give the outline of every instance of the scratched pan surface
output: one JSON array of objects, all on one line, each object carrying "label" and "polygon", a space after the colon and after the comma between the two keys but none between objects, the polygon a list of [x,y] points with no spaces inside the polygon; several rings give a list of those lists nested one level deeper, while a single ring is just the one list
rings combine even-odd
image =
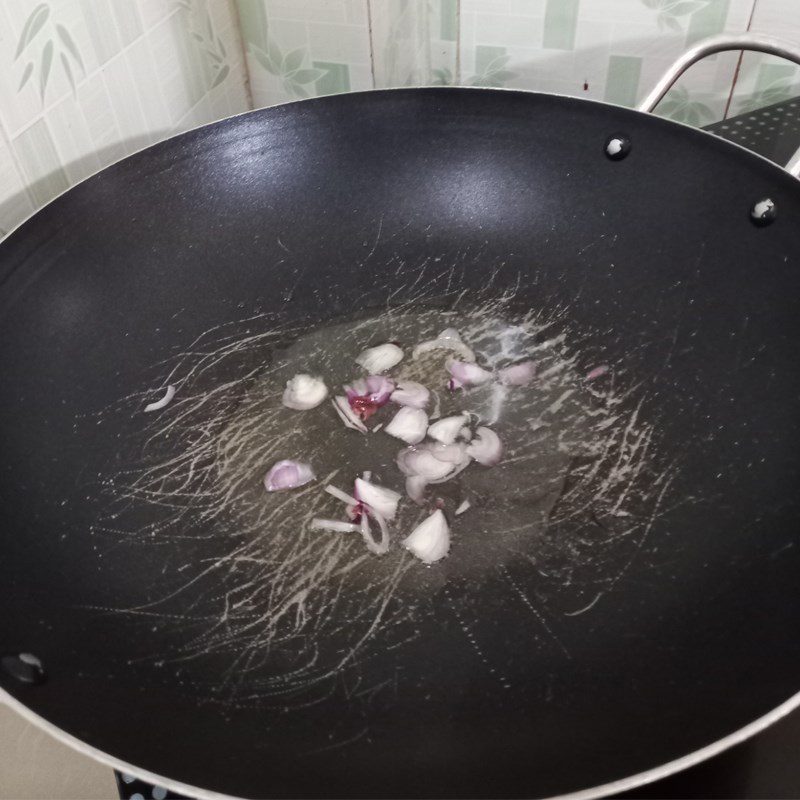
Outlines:
[{"label": "scratched pan surface", "polygon": [[[255,112],[178,137],[112,166],[59,198],[12,234],[0,249],[0,421],[3,456],[0,471],[0,652],[31,652],[43,661],[48,680],[34,687],[1,677],[2,688],[42,718],[102,752],[172,781],[236,796],[546,796],[590,788],[653,768],[710,744],[769,712],[800,690],[799,473],[800,186],[775,167],[708,135],[614,107],[543,95],[467,90],[406,90],[322,99]],[[423,572],[395,547],[385,561],[359,561],[358,543],[306,538],[302,564],[289,576],[292,538],[257,487],[265,465],[259,455],[224,469],[247,424],[260,431],[259,380],[278,380],[293,351],[328,329],[334,361],[355,327],[377,337],[389,319],[409,335],[450,315],[468,325],[528,324],[526,345],[554,378],[530,389],[546,405],[516,417],[527,433],[555,431],[548,456],[499,467],[473,518],[488,526],[474,537],[467,513],[455,523],[453,557]],[[605,451],[574,452],[560,416],[569,391],[584,443],[600,418]],[[168,379],[179,385],[175,403],[154,419],[140,409]],[[764,195],[777,203],[778,219],[763,229],[749,222],[749,208]],[[621,130],[634,144],[628,158],[612,163],[602,152],[606,137]],[[491,501],[547,484],[527,508]],[[612,368],[597,384],[582,384],[579,376],[600,363]],[[354,439],[342,437],[324,451],[345,460]],[[324,572],[333,547],[340,570]],[[194,474],[186,470],[185,454],[197,455]]]}]

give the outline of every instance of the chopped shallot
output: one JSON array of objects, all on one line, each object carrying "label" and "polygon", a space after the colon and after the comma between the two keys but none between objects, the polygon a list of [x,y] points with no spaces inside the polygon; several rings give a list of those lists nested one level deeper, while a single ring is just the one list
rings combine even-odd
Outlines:
[{"label": "chopped shallot", "polygon": [[384,376],[378,375],[371,375],[364,379],[359,379],[352,384],[344,386],[348,402],[352,410],[362,421],[366,421],[380,408],[388,402],[395,387],[394,381]]},{"label": "chopped shallot", "polygon": [[166,407],[171,402],[174,397],[176,392],[176,387],[171,384],[166,387],[165,393],[161,399],[145,406],[144,412],[148,413],[160,410]]},{"label": "chopped shallot", "polygon": [[358,499],[346,493],[340,489],[332,485],[329,484],[324,487],[325,491],[345,503],[350,505],[357,506],[359,503]]},{"label": "chopped shallot", "polygon": [[347,398],[343,396],[336,396],[332,401],[334,407],[338,415],[346,427],[359,431],[367,434],[368,430],[353,410]]},{"label": "chopped shallot", "polygon": [[430,398],[430,392],[425,386],[417,382],[411,381],[402,381],[391,395],[391,401],[399,405],[422,409],[426,407]]},{"label": "chopped shallot", "polygon": [[446,417],[430,425],[427,432],[428,436],[443,444],[452,444],[456,439],[466,424],[469,420],[469,414],[462,414],[460,415]]},{"label": "chopped shallot", "polygon": [[436,510],[419,525],[402,542],[403,546],[425,563],[430,564],[440,560],[448,554],[450,547],[450,531],[446,518],[441,510]]},{"label": "chopped shallot", "polygon": [[488,428],[481,426],[475,430],[475,437],[466,447],[466,451],[473,459],[486,466],[492,466],[498,463],[502,456],[502,444],[499,438],[495,432]]},{"label": "chopped shallot", "polygon": [[425,478],[418,475],[412,475],[406,478],[406,492],[409,498],[419,505],[423,505],[425,491],[428,483]]},{"label": "chopped shallot", "polygon": [[359,354],[355,361],[369,373],[373,374],[388,371],[399,363],[403,358],[403,351],[399,346],[393,343],[388,343],[366,349]]},{"label": "chopped shallot", "polygon": [[457,516],[466,512],[471,506],[470,500],[464,500],[456,509],[454,513],[456,517]]},{"label": "chopped shallot", "polygon": [[[389,549],[389,545],[390,541],[388,527],[384,518],[377,512],[367,507],[367,513],[362,514],[360,524],[360,531],[368,550],[377,555],[385,554]],[[369,523],[369,517],[371,517],[377,522],[380,529],[381,537],[380,542],[376,542],[372,535]]]},{"label": "chopped shallot", "polygon": [[358,477],[355,482],[355,496],[359,502],[367,506],[386,520],[392,520],[396,516],[398,504],[401,498],[400,494],[390,489],[376,485]]},{"label": "chopped shallot", "polygon": [[406,448],[397,455],[398,468],[406,475],[406,493],[415,503],[423,504],[426,485],[446,482],[456,476],[468,466],[471,460],[467,452],[467,446],[462,442],[446,445],[435,442],[430,442]]},{"label": "chopped shallot", "polygon": [[343,521],[318,518],[313,518],[309,526],[311,530],[324,530],[334,532],[360,532],[360,525]]},{"label": "chopped shallot", "polygon": [[282,399],[283,405],[294,410],[306,410],[316,407],[324,400],[329,392],[323,380],[301,372],[288,381]]},{"label": "chopped shallot", "polygon": [[410,444],[416,444],[424,440],[428,425],[428,415],[421,409],[403,406],[385,428],[385,432]]},{"label": "chopped shallot", "polygon": [[458,331],[452,328],[448,328],[440,333],[436,339],[426,341],[419,344],[415,347],[412,353],[412,358],[417,358],[423,353],[438,349],[443,350],[448,350],[456,353],[466,361],[471,362],[475,360],[474,352],[464,343]]},{"label": "chopped shallot", "polygon": [[297,488],[313,480],[315,476],[311,467],[307,463],[290,460],[281,460],[274,464],[265,477],[264,482],[265,487],[268,492]]},{"label": "chopped shallot", "polygon": [[534,362],[529,360],[506,367],[498,372],[498,378],[501,384],[508,386],[528,386],[534,377],[536,370],[536,366]]},{"label": "chopped shallot", "polygon": [[466,386],[478,385],[488,382],[492,377],[492,373],[482,368],[476,364],[456,360],[451,358],[447,360],[446,367],[451,376],[449,388],[456,389]]},{"label": "chopped shallot", "polygon": [[609,371],[609,367],[606,365],[601,365],[590,370],[585,377],[585,381],[591,381],[605,374]]}]

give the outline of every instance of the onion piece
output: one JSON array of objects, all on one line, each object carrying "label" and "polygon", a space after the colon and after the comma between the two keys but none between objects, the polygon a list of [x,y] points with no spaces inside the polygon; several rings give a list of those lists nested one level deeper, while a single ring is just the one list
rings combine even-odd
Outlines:
[{"label": "onion piece", "polygon": [[402,542],[403,546],[424,563],[431,564],[443,558],[448,554],[450,547],[450,531],[446,518],[441,510],[436,510],[419,525]]},{"label": "onion piece", "polygon": [[448,445],[432,442],[406,448],[397,455],[397,464],[401,471],[408,477],[420,477],[427,483],[441,483],[449,480],[467,467],[471,459],[467,452],[467,446],[461,442]]},{"label": "onion piece", "polygon": [[585,377],[585,381],[591,381],[605,374],[609,371],[609,367],[606,365],[601,365],[590,370]]},{"label": "onion piece", "polygon": [[498,372],[498,379],[501,384],[505,386],[525,386],[529,385],[535,376],[536,370],[535,362],[529,360],[506,367]]},{"label": "onion piece", "polygon": [[457,516],[466,512],[471,506],[470,501],[465,499],[456,509],[454,513],[456,517]]},{"label": "onion piece", "polygon": [[340,489],[332,485],[329,484],[324,487],[324,491],[330,494],[334,497],[349,505],[358,505],[359,501],[354,497],[346,493]]},{"label": "onion piece", "polygon": [[309,525],[309,529],[314,530],[321,530],[335,532],[360,532],[361,528],[360,526],[352,523],[334,520],[319,518],[314,518]]},{"label": "onion piece", "polygon": [[425,341],[417,345],[412,352],[412,358],[417,358],[423,353],[438,349],[451,351],[457,353],[464,361],[475,362],[475,354],[463,341],[458,331],[452,328],[448,328],[441,332],[436,339]]},{"label": "onion piece", "polygon": [[424,410],[410,407],[402,407],[384,429],[386,433],[410,444],[415,444],[420,442],[424,439],[428,425],[428,417]]},{"label": "onion piece", "polygon": [[280,460],[273,465],[264,478],[265,489],[270,492],[292,489],[307,484],[315,478],[312,468],[309,464],[292,460]]},{"label": "onion piece", "polygon": [[430,398],[430,391],[423,385],[414,381],[405,381],[399,384],[391,396],[390,400],[398,405],[421,409],[426,407]]},{"label": "onion piece", "polygon": [[[367,508],[365,513],[361,516],[360,531],[368,550],[377,555],[382,555],[388,552],[390,541],[388,527],[384,518],[378,513],[371,509]],[[378,523],[381,534],[381,538],[380,542],[376,542],[372,536],[369,521],[369,515]]]},{"label": "onion piece", "polygon": [[394,382],[385,376],[371,375],[364,379],[359,379],[351,385],[345,385],[344,389],[351,409],[362,421],[366,421],[380,408],[388,402],[391,395],[395,388]]},{"label": "onion piece", "polygon": [[346,395],[351,404],[354,399],[358,397],[363,398],[376,405],[381,406],[388,402],[392,393],[395,389],[395,385],[394,381],[387,377],[382,375],[370,375],[365,379],[359,379],[352,384],[344,386]]},{"label": "onion piece", "polygon": [[465,423],[469,422],[469,415],[464,413],[459,415],[446,417],[434,423],[428,427],[427,435],[431,438],[443,444],[452,444],[460,433],[464,427]]},{"label": "onion piece", "polygon": [[166,407],[173,399],[176,393],[176,387],[171,384],[166,387],[165,393],[160,400],[151,403],[145,406],[144,412],[148,413],[160,410]]},{"label": "onion piece", "polygon": [[307,410],[318,406],[327,396],[328,390],[324,382],[320,379],[304,373],[299,373],[287,382],[282,399],[283,405],[294,410]]},{"label": "onion piece", "polygon": [[352,409],[346,397],[342,396],[336,396],[332,401],[334,407],[338,415],[346,427],[366,434],[368,430]]},{"label": "onion piece", "polygon": [[424,494],[428,483],[424,477],[417,475],[413,475],[406,478],[405,486],[408,497],[419,505],[424,505]]},{"label": "onion piece", "polygon": [[492,377],[492,373],[473,363],[469,363],[450,358],[446,363],[446,367],[452,378],[452,384],[451,388],[460,388],[463,386],[469,386],[480,385],[489,381]]},{"label": "onion piece", "polygon": [[404,355],[402,349],[397,345],[393,343],[387,343],[366,349],[354,360],[368,372],[372,374],[388,371],[402,360]]},{"label": "onion piece", "polygon": [[378,486],[358,477],[355,481],[355,496],[359,502],[367,506],[386,520],[394,519],[401,496],[399,493],[385,487]]},{"label": "onion piece", "polygon": [[494,466],[501,460],[503,450],[502,444],[496,433],[487,427],[479,426],[475,432],[475,437],[466,447],[466,451],[473,459],[486,466]]}]

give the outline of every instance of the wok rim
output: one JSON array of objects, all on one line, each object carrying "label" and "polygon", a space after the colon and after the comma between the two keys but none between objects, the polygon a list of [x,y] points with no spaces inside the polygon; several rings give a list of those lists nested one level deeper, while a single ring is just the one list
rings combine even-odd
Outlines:
[{"label": "wok rim", "polygon": [[345,92],[340,94],[291,100],[247,110],[201,124],[183,131],[177,132],[135,150],[93,171],[57,194],[43,205],[36,209],[9,230],[0,240],[0,247],[20,228],[61,197],[100,173],[147,150],[220,123],[268,110],[344,96],[361,96],[402,92],[477,92],[497,94],[502,93],[551,97],[614,109],[656,119],[667,125],[672,125],[710,137],[716,141],[757,159],[800,182],[800,177],[793,176],[785,167],[738,143],[684,122],[657,115],[654,111],[648,112],[599,99],[582,97],[555,92],[546,92],[524,88],[464,86],[449,86],[386,87],[378,89]]},{"label": "wok rim", "polygon": [[[800,690],[766,713],[740,728],[698,749],[672,760],[643,771],[602,784],[561,794],[541,796],[539,800],[592,800],[643,786],[676,774],[706,761],[754,737],[800,707]],[[85,742],[37,713],[0,686],[0,703],[8,707],[26,721],[76,752],[120,772],[129,774],[155,785],[202,800],[248,800],[239,796],[222,793],[181,782],[136,766]],[[349,96],[361,96],[399,92],[430,93],[443,91],[464,92],[506,93],[547,97],[593,105],[657,119],[659,124],[671,125],[711,138],[723,148],[727,147],[763,162],[784,176],[794,178],[783,166],[740,144],[684,122],[602,100],[557,93],[505,87],[421,86],[417,87],[391,87],[344,93]],[[38,214],[61,197],[102,172],[145,151],[218,124],[275,108],[335,98],[337,94],[320,97],[292,100],[243,111],[172,134],[158,141],[135,150],[97,169],[66,188],[12,227],[0,241],[0,256],[4,243]],[[6,275],[0,282],[0,289],[5,281]]]},{"label": "wok rim", "polygon": [[[562,794],[543,796],[539,800],[593,800],[640,787],[681,772],[710,759],[755,736],[783,718],[800,706],[800,691],[784,702],[750,723],[710,744],[671,761],[632,775],[592,787]],[[73,750],[123,773],[127,773],[155,785],[202,800],[249,800],[240,796],[220,793],[180,782],[135,766],[90,745],[42,717],[0,687],[0,701],[16,712],[25,720],[69,747]]]}]

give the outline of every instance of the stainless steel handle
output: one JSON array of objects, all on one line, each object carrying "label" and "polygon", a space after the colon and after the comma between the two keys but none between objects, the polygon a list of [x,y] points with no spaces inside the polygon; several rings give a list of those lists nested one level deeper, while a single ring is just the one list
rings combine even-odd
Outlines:
[{"label": "stainless steel handle", "polygon": [[[740,50],[754,51],[785,58],[800,65],[800,47],[773,37],[757,34],[746,33],[737,35],[723,34],[707,38],[698,42],[677,59],[638,106],[638,110],[651,113],[680,76],[693,64],[705,57],[720,52]],[[785,167],[793,176],[800,177],[800,148]]]}]

